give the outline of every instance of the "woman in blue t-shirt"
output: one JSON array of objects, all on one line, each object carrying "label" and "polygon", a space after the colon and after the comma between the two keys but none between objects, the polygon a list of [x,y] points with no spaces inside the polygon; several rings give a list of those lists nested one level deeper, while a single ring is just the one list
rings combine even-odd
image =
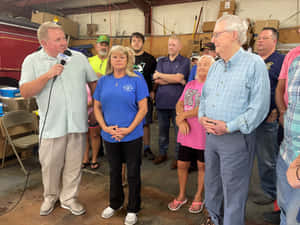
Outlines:
[{"label": "woman in blue t-shirt", "polygon": [[143,130],[143,126],[142,122],[147,112],[147,98],[149,95],[147,86],[145,80],[133,73],[133,62],[128,49],[122,46],[113,46],[108,56],[107,75],[102,77],[98,81],[94,96],[94,112],[97,120],[101,127],[101,135],[104,140],[110,168],[110,204],[102,213],[102,218],[110,218],[114,214],[116,210],[122,207],[124,200],[124,195],[121,176],[122,166],[122,162],[126,162],[127,166],[127,175],[129,190],[127,213],[125,220],[125,224],[135,224],[137,221],[137,214],[140,209],[141,196],[140,198],[141,186],[140,170]]}]

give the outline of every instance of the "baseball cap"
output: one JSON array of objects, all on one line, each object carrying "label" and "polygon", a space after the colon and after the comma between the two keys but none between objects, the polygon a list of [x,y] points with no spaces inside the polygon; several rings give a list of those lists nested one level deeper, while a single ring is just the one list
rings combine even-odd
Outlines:
[{"label": "baseball cap", "polygon": [[215,44],[213,42],[209,42],[203,45],[205,46],[202,48],[207,49],[214,51],[215,49]]},{"label": "baseball cap", "polygon": [[110,42],[110,38],[108,36],[104,35],[100,35],[97,40],[96,43],[105,42],[109,44]]}]

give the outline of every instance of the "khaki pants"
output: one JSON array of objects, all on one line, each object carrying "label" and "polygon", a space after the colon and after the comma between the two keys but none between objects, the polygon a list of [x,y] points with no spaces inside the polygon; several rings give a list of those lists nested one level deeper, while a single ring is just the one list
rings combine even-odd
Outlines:
[{"label": "khaki pants", "polygon": [[42,177],[44,189],[44,199],[48,198],[49,199],[55,200],[59,199],[61,203],[65,203],[68,204],[68,202],[72,201],[77,197],[81,178],[81,167],[86,141],[86,133],[71,133],[73,134],[68,134],[62,137],[49,139],[42,139],[41,144],[39,151],[39,157],[42,169]]}]

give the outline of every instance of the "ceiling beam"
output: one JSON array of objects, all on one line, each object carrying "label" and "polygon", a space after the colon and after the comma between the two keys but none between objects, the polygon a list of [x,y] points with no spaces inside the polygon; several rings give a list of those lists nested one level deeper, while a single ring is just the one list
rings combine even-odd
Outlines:
[{"label": "ceiling beam", "polygon": [[113,4],[107,5],[96,5],[88,7],[72,8],[67,8],[60,10],[63,14],[67,15],[74,14],[82,14],[86,13],[103,12],[119,10],[132,9],[137,7],[134,6],[130,3],[126,2],[126,3]]},{"label": "ceiling beam", "polygon": [[150,9],[151,5],[147,3],[143,0],[129,0],[128,2],[135,8],[141,9],[140,10],[144,13],[146,13],[150,11]]},{"label": "ceiling beam", "polygon": [[204,1],[208,1],[206,0],[151,0],[151,6],[159,6],[166,5],[175,4],[188,3],[195,2]]},{"label": "ceiling beam", "polygon": [[62,2],[65,0],[22,0],[17,2],[14,4],[18,7],[30,6],[34,5],[45,4],[49,4]]},{"label": "ceiling beam", "polygon": [[9,15],[15,17],[24,17],[30,19],[31,17],[32,12],[31,8],[25,8],[13,7],[9,6],[7,7],[1,6],[0,13],[5,13],[3,14]]},{"label": "ceiling beam", "polygon": [[15,3],[17,2],[15,1],[7,1],[6,3],[1,6],[0,11],[1,13],[9,15],[15,17],[25,17],[30,19],[31,17],[31,11],[32,11],[30,7],[16,7]]}]

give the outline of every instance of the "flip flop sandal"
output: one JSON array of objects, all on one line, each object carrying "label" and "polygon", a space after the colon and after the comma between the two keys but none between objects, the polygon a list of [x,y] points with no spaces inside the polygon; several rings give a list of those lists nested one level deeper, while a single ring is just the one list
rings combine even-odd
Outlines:
[{"label": "flip flop sandal", "polygon": [[81,166],[82,169],[86,168],[91,164],[88,162],[84,163],[82,163],[82,168]]},{"label": "flip flop sandal", "polygon": [[193,201],[189,208],[188,212],[189,210],[189,212],[194,214],[201,213],[204,207],[204,206],[203,202],[199,201],[200,202],[196,201]]},{"label": "flip flop sandal", "polygon": [[93,163],[91,163],[91,169],[95,170],[99,168],[99,163],[97,162]]},{"label": "flip flop sandal", "polygon": [[168,204],[168,206],[169,210],[174,211],[176,211],[180,209],[183,205],[187,203],[187,199],[186,199],[183,201],[179,201],[175,199],[173,201]]}]

